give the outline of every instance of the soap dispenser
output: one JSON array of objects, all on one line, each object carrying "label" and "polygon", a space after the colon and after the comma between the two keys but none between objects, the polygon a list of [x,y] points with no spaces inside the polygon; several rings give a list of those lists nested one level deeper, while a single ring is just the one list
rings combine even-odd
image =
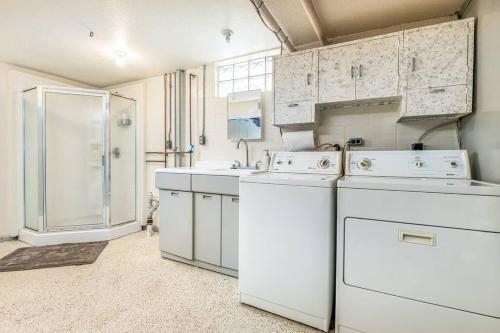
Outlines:
[{"label": "soap dispenser", "polygon": [[263,150],[266,152],[262,165],[262,169],[265,170],[269,170],[270,163],[271,159],[269,152],[269,149],[267,149]]}]

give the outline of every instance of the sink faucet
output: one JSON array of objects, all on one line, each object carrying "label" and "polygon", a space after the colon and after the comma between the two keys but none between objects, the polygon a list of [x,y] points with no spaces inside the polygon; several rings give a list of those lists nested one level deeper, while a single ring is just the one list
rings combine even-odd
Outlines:
[{"label": "sink faucet", "polygon": [[248,147],[247,140],[246,140],[242,138],[237,142],[237,147],[235,148],[239,149],[241,141],[242,142],[245,144],[246,152],[246,160],[245,165],[248,169],[249,167],[249,158]]}]

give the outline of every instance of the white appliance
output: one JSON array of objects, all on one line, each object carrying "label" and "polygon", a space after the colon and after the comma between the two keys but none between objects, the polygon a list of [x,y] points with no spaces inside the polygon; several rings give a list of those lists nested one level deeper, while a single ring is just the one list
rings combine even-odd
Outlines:
[{"label": "white appliance", "polygon": [[336,333],[420,333],[425,332],[448,333],[500,333],[500,186],[471,180],[467,151],[351,151],[346,154],[346,176],[338,182],[337,272],[336,293]]},{"label": "white appliance", "polygon": [[239,239],[239,278],[240,300],[242,302],[323,330],[328,331],[332,313],[334,294],[334,259],[336,182],[341,173],[342,156],[340,152],[279,152],[273,154],[269,172],[240,178]]}]

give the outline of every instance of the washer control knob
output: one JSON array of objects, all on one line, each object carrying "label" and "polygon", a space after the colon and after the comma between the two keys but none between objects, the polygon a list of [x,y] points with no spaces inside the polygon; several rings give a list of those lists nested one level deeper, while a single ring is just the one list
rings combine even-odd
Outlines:
[{"label": "washer control knob", "polygon": [[292,160],[288,159],[290,160],[287,160],[287,164],[290,165],[292,164]]},{"label": "washer control knob", "polygon": [[419,160],[415,161],[415,166],[418,168],[422,168],[424,166],[424,162]]},{"label": "washer control knob", "polygon": [[358,162],[358,166],[359,168],[364,170],[368,170],[371,165],[371,163],[370,159],[366,158],[364,158],[359,161]]},{"label": "washer control knob", "polygon": [[282,160],[279,160],[275,162],[278,164],[279,165],[283,163]]},{"label": "washer control knob", "polygon": [[449,163],[449,167],[454,168],[456,168],[458,165],[459,164],[455,161],[450,161]]},{"label": "washer control knob", "polygon": [[318,167],[322,169],[326,169],[330,166],[330,162],[328,158],[321,158],[318,162]]}]

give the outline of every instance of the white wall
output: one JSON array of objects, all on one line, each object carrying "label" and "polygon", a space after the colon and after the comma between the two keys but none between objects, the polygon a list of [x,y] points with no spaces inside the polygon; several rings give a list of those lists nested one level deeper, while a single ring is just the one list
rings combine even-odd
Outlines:
[{"label": "white wall", "polygon": [[474,113],[462,120],[463,143],[464,147],[469,150],[473,167],[473,177],[481,180],[500,183],[500,50],[500,0],[473,0],[466,12],[466,17],[477,17],[476,40],[476,51],[474,105]]},{"label": "white wall", "polygon": [[55,76],[13,66],[4,63],[0,63],[0,113],[2,117],[2,121],[0,121],[0,153],[2,157],[0,160],[0,238],[7,237],[17,236],[20,221],[21,199],[20,195],[21,191],[20,185],[21,167],[19,158],[20,154],[20,125],[18,109],[18,93],[23,90],[39,85],[73,86],[77,87],[93,88],[87,85]]}]

